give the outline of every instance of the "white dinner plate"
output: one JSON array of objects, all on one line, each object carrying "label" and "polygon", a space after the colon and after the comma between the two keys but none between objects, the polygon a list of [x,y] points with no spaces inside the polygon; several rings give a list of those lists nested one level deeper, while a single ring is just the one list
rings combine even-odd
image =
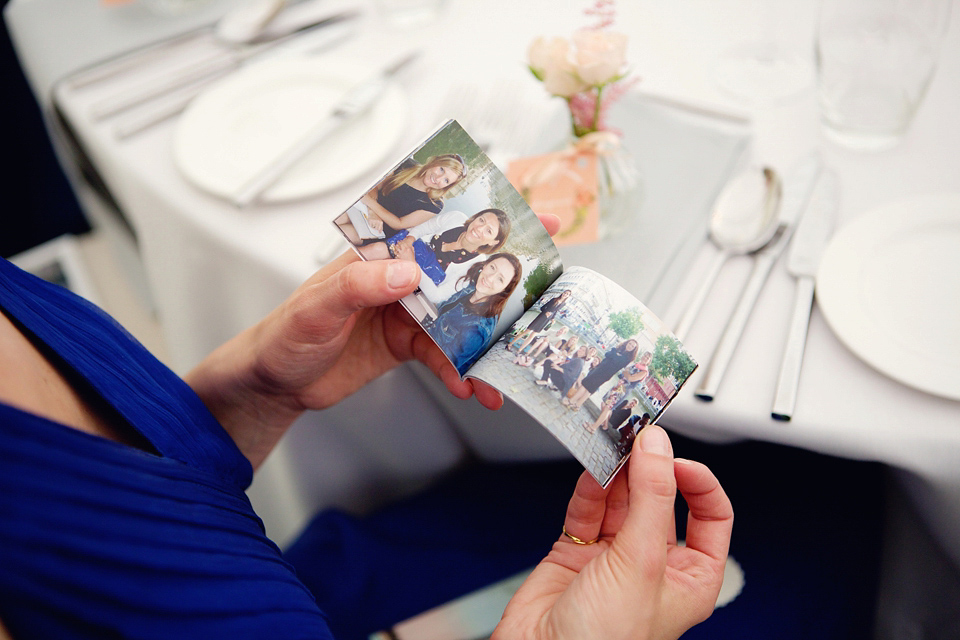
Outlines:
[{"label": "white dinner plate", "polygon": [[940,396],[960,400],[960,194],[919,196],[882,206],[855,219],[838,232],[826,249],[817,276],[816,294],[818,303],[829,325],[841,341],[866,362],[884,374],[909,386]]},{"label": "white dinner plate", "polygon": [[[329,113],[330,109],[347,90],[371,74],[372,70],[310,57],[280,59],[250,66],[219,83],[194,100],[178,122],[174,140],[174,162],[188,181],[211,194],[229,198],[276,157],[295,143]],[[340,186],[358,177],[382,161],[398,142],[406,117],[406,101],[398,86],[391,84],[377,103],[367,112],[337,130],[262,195],[262,202],[281,202],[309,197]]]}]

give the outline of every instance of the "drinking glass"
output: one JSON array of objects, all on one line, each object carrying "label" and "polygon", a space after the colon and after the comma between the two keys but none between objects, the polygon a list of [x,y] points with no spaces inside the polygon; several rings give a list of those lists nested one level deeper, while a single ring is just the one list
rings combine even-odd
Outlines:
[{"label": "drinking glass", "polygon": [[942,42],[949,20],[951,0],[825,0],[821,9],[816,46],[816,63],[818,79],[818,95],[824,134],[830,140],[857,150],[881,150],[895,146],[903,137],[924,97],[936,69]]},{"label": "drinking glass", "polygon": [[765,106],[784,101],[800,94],[812,84],[814,76],[810,47],[812,30],[799,42],[793,36],[798,30],[793,18],[796,8],[791,0],[742,0],[738,2],[718,3],[715,7],[723,9],[725,19],[736,19],[741,41],[720,54],[714,70],[717,83],[720,89],[746,106]]}]

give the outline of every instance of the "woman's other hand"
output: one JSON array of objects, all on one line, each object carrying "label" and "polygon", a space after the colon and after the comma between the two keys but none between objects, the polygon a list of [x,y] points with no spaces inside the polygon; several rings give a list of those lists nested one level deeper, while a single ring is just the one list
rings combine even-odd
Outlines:
[{"label": "woman's other hand", "polygon": [[[640,433],[629,464],[604,491],[587,473],[582,476],[571,499],[564,524],[566,532],[582,541],[600,540],[593,544],[578,544],[564,534],[513,597],[492,639],[496,640],[531,639],[546,640],[627,640],[676,638],[712,613],[721,586],[733,521],[732,505],[714,475],[702,464],[685,460],[674,460],[668,436],[659,426],[649,426]],[[678,546],[674,516],[674,502],[678,488],[689,508],[685,546]]]}]

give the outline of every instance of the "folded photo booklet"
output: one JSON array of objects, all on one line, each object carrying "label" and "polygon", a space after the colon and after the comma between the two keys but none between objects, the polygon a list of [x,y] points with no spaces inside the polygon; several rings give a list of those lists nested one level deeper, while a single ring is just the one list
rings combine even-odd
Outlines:
[{"label": "folded photo booklet", "polygon": [[523,408],[567,447],[601,485],[606,486],[626,461],[637,433],[648,424],[655,423],[698,365],[657,317],[625,289],[600,274],[583,267],[563,267],[557,247],[523,197],[455,120],[441,125],[334,222],[363,260],[398,258],[416,261],[422,271],[419,289],[401,302],[443,351],[462,377],[476,378],[492,386]]}]

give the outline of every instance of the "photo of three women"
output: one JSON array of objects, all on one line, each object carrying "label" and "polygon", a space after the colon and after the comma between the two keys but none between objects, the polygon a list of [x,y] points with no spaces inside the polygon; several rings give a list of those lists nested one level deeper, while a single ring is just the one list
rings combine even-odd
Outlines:
[{"label": "photo of three women", "polygon": [[[476,182],[485,167],[471,169],[459,153],[436,153],[420,164],[412,156],[368,192],[346,213],[337,218],[336,224],[364,260],[398,259],[417,263],[422,273],[419,290],[405,304],[462,375],[493,342],[497,325],[506,303],[524,278],[522,259],[503,248],[511,233],[511,217],[489,199],[479,199],[483,204],[471,213],[457,210],[445,203],[453,188],[460,184],[461,191]],[[377,233],[377,237],[364,237],[358,232],[355,213],[358,208],[365,210],[364,222]],[[478,198],[459,198],[459,209]],[[443,130],[434,138],[442,142]],[[498,174],[490,171],[495,183]]]}]

